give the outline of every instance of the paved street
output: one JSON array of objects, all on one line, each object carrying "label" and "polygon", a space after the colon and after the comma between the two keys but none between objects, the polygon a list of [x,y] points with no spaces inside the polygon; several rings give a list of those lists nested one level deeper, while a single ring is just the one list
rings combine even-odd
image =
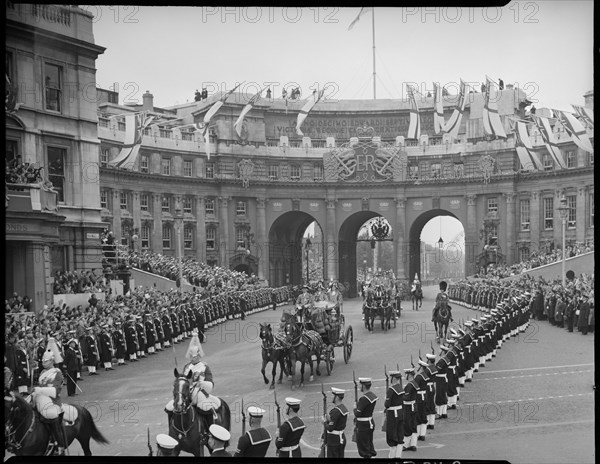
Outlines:
[{"label": "paved street", "polygon": [[[436,421],[435,430],[429,430],[426,442],[419,442],[418,452],[405,452],[402,457],[474,459],[505,459],[514,463],[594,463],[594,375],[593,334],[568,333],[545,322],[533,322],[527,332],[504,344],[497,357],[475,374],[473,383],[467,383],[460,396],[459,409],[450,412],[448,420]],[[379,396],[375,417],[376,426],[375,445],[380,457],[388,457],[384,433],[380,431],[385,390],[384,363],[390,369],[398,364],[401,369],[410,366],[410,355],[416,364],[419,348],[424,357],[432,341],[438,353],[431,317],[431,310],[436,288],[427,287],[422,311],[412,311],[409,302],[404,302],[402,315],[397,327],[385,334],[377,324],[374,333],[368,333],[361,320],[361,301],[357,299],[345,302],[346,327],[353,325],[355,341],[351,361],[345,366],[341,348],[336,348],[337,359],[331,376],[326,376],[325,367],[321,366],[322,375],[294,392],[288,379],[276,388],[281,405],[287,395],[303,400],[301,414],[307,425],[302,444],[303,455],[316,457],[318,452],[322,410],[321,381],[328,388],[333,385],[348,389],[345,403],[351,407],[353,400],[352,374],[372,377],[374,390]],[[91,444],[94,455],[146,455],[147,428],[154,444],[154,436],[167,430],[163,407],[171,397],[175,359],[180,369],[184,366],[188,340],[172,349],[111,372],[101,371],[98,377],[87,377],[80,385],[84,392],[74,399],[92,412],[101,431],[110,441],[110,446]],[[229,450],[234,451],[241,432],[241,395],[246,406],[259,405],[269,412],[264,420],[273,436],[276,422],[272,391],[264,384],[260,373],[261,355],[258,325],[265,321],[277,326],[283,308],[277,308],[212,328],[203,347],[215,378],[215,393],[229,403],[232,411],[232,440]],[[454,305],[453,313],[455,320],[474,316],[477,312]],[[346,450],[348,456],[357,456],[355,443],[350,442]],[[71,454],[83,454],[76,442],[70,449]],[[346,436],[351,437],[352,425],[349,420]],[[268,456],[275,456],[275,447],[271,445]]]}]

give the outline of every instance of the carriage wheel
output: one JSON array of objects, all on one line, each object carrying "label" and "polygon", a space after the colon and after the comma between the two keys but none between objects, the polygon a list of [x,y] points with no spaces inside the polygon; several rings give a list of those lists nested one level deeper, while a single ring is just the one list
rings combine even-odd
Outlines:
[{"label": "carriage wheel", "polygon": [[327,376],[331,375],[331,371],[333,370],[334,360],[331,355],[332,354],[333,346],[330,345],[326,347],[325,361],[326,365]]},{"label": "carriage wheel", "polygon": [[353,331],[352,326],[349,326],[346,331],[344,338],[343,352],[344,356],[344,361],[347,365],[351,357],[353,345]]}]

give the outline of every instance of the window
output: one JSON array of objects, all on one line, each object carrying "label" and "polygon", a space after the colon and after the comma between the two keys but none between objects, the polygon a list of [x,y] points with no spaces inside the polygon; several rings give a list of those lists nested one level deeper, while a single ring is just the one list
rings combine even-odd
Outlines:
[{"label": "window", "polygon": [[566,197],[568,210],[567,225],[568,228],[576,228],[576,195],[567,195]]},{"label": "window", "polygon": [[45,64],[45,108],[48,110],[60,112],[61,111],[62,91],[62,68],[52,64]]},{"label": "window", "polygon": [[13,160],[19,161],[18,158],[20,157],[18,153],[18,142],[15,140],[6,140],[6,152],[5,154],[6,162],[9,162]]},{"label": "window", "polygon": [[296,165],[292,165],[291,167],[291,171],[290,178],[292,181],[296,181],[300,180],[300,166]]},{"label": "window", "polygon": [[162,212],[164,212],[169,213],[171,209],[171,199],[169,196],[165,195],[163,195],[162,198]]},{"label": "window", "polygon": [[125,210],[129,209],[128,208],[128,193],[124,192],[120,192],[120,209]]},{"label": "window", "polygon": [[528,261],[530,256],[529,247],[527,246],[521,246],[519,249],[519,260],[522,262]]},{"label": "window", "polygon": [[100,204],[101,208],[108,209],[108,191],[106,190],[101,190],[100,195]]},{"label": "window", "polygon": [[497,214],[498,212],[498,202],[497,198],[488,198],[487,203],[487,208],[488,214]]},{"label": "window", "polygon": [[215,166],[213,162],[207,162],[205,167],[206,171],[206,178],[209,179],[214,179],[215,175]]},{"label": "window", "polygon": [[216,229],[213,227],[208,227],[206,230],[206,249],[209,250],[215,250]]},{"label": "window", "polygon": [[150,234],[150,228],[147,226],[143,226],[141,229],[141,248],[149,248],[150,242],[150,238],[149,240]]},{"label": "window", "polygon": [[170,249],[171,247],[171,229],[169,225],[163,225],[162,230],[162,236],[163,248],[166,249]]},{"label": "window", "polygon": [[530,230],[530,199],[520,200],[520,214],[521,230],[526,231]]},{"label": "window", "polygon": [[237,201],[236,206],[236,215],[239,216],[245,216],[246,214],[246,202],[244,201]]},{"label": "window", "polygon": [[184,248],[187,249],[192,249],[193,247],[193,227],[190,225],[186,225],[184,228]]},{"label": "window", "polygon": [[161,171],[162,175],[167,175],[169,176],[171,172],[171,159],[169,158],[162,158],[161,161]]},{"label": "window", "polygon": [[187,196],[183,198],[183,209],[184,213],[192,213],[192,198]]},{"label": "window", "polygon": [[140,194],[140,210],[143,211],[149,211],[149,198],[148,194]]},{"label": "window", "polygon": [[192,177],[192,168],[193,164],[192,161],[188,160],[184,160],[183,171],[183,175],[186,177]]},{"label": "window", "polygon": [[544,170],[548,171],[553,169],[554,165],[551,155],[547,153],[545,153],[542,158],[542,162],[544,167]]},{"label": "window", "polygon": [[141,155],[140,160],[140,172],[145,173],[149,173],[149,156],[147,155]]},{"label": "window", "polygon": [[268,168],[268,174],[269,180],[276,180],[278,177],[278,166],[274,165],[269,165]]},{"label": "window", "polygon": [[108,148],[101,148],[101,155],[100,160],[101,166],[107,166],[109,161],[110,149]]},{"label": "window", "polygon": [[544,229],[548,230],[553,228],[554,206],[554,202],[552,197],[543,198],[543,202],[544,224]]},{"label": "window", "polygon": [[315,164],[313,168],[313,177],[314,181],[323,181],[323,166],[319,164]]},{"label": "window", "polygon": [[431,170],[431,177],[434,178],[440,178],[441,176],[441,164],[439,163],[432,163],[430,168]]},{"label": "window", "polygon": [[567,151],[566,154],[566,160],[567,168],[575,168],[577,160],[576,159],[576,152],[574,151]]},{"label": "window", "polygon": [[238,227],[236,230],[236,248],[241,248],[245,249],[246,247],[246,229],[242,227]]},{"label": "window", "polygon": [[459,178],[463,177],[464,171],[464,163],[460,162],[459,163],[455,163],[453,164],[454,170],[453,168],[454,177]]},{"label": "window", "polygon": [[64,194],[65,168],[64,161],[66,158],[66,148],[48,147],[47,151],[48,163],[48,177],[54,188],[58,193],[57,197],[59,202],[64,202],[65,200]]},{"label": "window", "polygon": [[416,164],[413,164],[409,165],[409,169],[408,176],[409,174],[409,179],[418,179],[419,170],[419,166]]},{"label": "window", "polygon": [[206,198],[208,199],[205,199],[205,214],[208,215],[214,215],[215,213],[215,203],[214,199],[210,198]]}]

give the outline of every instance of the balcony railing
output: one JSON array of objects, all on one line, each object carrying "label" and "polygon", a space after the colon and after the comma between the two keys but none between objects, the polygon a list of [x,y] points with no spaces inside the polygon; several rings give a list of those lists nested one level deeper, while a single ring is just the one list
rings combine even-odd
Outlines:
[{"label": "balcony railing", "polygon": [[31,7],[32,15],[37,18],[49,22],[61,24],[68,27],[71,27],[71,12],[69,7],[65,7],[53,5],[38,5],[32,4]]},{"label": "balcony railing", "polygon": [[39,184],[16,184],[6,183],[7,203],[6,211],[21,212],[34,212],[36,211],[53,213],[58,211],[58,192],[47,188]]}]

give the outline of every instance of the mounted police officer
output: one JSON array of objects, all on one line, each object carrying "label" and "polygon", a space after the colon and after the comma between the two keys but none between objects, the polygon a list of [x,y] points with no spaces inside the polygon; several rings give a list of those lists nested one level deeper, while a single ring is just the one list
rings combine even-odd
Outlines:
[{"label": "mounted police officer", "polygon": [[266,454],[272,440],[270,433],[261,425],[262,418],[266,411],[260,408],[252,406],[247,409],[249,417],[249,424],[250,430],[239,438],[237,448],[233,457],[265,457]]}]

